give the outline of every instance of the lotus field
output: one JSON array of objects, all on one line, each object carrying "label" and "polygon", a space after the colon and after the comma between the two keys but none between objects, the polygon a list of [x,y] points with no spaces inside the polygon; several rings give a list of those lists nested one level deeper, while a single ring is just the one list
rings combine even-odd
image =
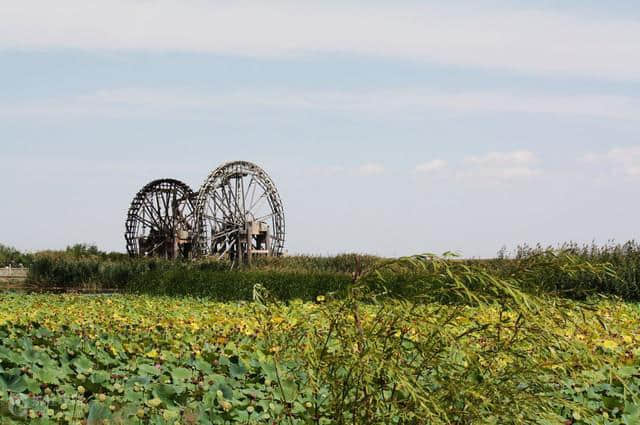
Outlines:
[{"label": "lotus field", "polygon": [[[136,294],[96,295],[0,292],[0,423],[65,424],[347,424],[460,424],[483,423],[599,424],[637,424],[640,419],[640,307],[635,303],[597,297],[580,300],[523,291],[515,279],[499,278],[481,269],[435,258],[414,258],[387,264],[353,277],[353,283],[343,292],[316,296],[314,300],[280,300],[259,284],[254,285],[252,300],[219,302],[209,298]],[[405,284],[426,285],[420,296],[390,297],[391,277],[401,275]],[[604,271],[590,265],[587,271],[597,275]],[[420,279],[410,280],[419,270]]]}]

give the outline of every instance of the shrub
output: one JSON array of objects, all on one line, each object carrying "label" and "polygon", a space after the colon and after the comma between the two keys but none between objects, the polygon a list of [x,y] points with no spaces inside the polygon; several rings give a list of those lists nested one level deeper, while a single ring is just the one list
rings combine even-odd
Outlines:
[{"label": "shrub", "polygon": [[31,254],[23,253],[12,247],[0,244],[0,267],[4,267],[9,266],[16,267],[23,266],[28,267],[31,263],[33,257]]},{"label": "shrub", "polygon": [[282,299],[290,299],[299,298],[309,300],[319,295],[344,289],[351,279],[347,273],[280,269],[230,269],[228,263],[211,261],[187,262],[178,262],[154,259],[128,259],[124,261],[113,261],[96,258],[85,258],[71,259],[63,256],[41,255],[34,260],[29,272],[29,282],[44,288],[64,288],[71,289],[87,287],[97,287],[103,289],[118,289],[126,292],[145,293],[161,295],[191,295],[204,296],[221,300],[251,300],[253,285],[260,284],[272,291],[275,295]]},{"label": "shrub", "polygon": [[[627,300],[640,300],[640,247],[634,241],[623,245],[591,246],[580,247],[567,243],[559,249],[520,247],[511,257],[502,252],[497,258],[486,260],[462,260],[449,257],[423,256],[415,257],[429,260],[417,266],[407,259],[399,262],[372,256],[344,254],[333,257],[298,256],[256,259],[251,267],[234,267],[227,261],[198,260],[194,261],[174,261],[158,259],[132,259],[123,254],[102,252],[93,247],[81,244],[70,247],[66,250],[42,252],[26,257],[30,268],[29,281],[46,289],[51,287],[74,288],[90,286],[95,288],[177,295],[195,294],[222,299],[248,299],[253,284],[262,284],[283,299],[312,297],[316,294],[343,290],[357,270],[375,270],[381,274],[386,296],[405,297],[422,296],[429,299],[454,302],[456,296],[451,289],[462,282],[453,282],[444,270],[456,270],[465,280],[461,283],[477,291],[492,279],[500,278],[528,292],[539,294],[545,293],[581,300],[596,294],[617,296]],[[4,258],[22,258],[16,250],[5,249]]]}]

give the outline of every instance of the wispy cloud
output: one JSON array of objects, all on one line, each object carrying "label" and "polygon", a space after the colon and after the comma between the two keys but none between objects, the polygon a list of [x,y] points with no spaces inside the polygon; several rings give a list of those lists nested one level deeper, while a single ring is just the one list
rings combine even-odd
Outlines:
[{"label": "wispy cloud", "polygon": [[525,179],[540,175],[542,171],[536,167],[537,159],[534,153],[527,151],[513,151],[511,152],[491,152],[483,155],[466,157],[463,162],[465,166],[458,174],[459,178],[485,178],[503,180]]},{"label": "wispy cloud", "polygon": [[47,99],[0,103],[0,113],[4,116],[57,116],[61,117],[110,116],[166,116],[178,117],[182,114],[193,117],[200,113],[206,116],[213,111],[227,111],[236,108],[287,109],[303,110],[308,109],[329,110],[348,113],[378,114],[387,117],[395,115],[407,116],[433,110],[464,114],[477,113],[519,113],[577,117],[597,117],[607,119],[636,120],[640,113],[640,98],[620,95],[561,95],[553,93],[512,92],[508,90],[452,92],[431,90],[421,88],[389,90],[354,90],[336,91],[308,89],[295,90],[286,88],[229,90],[217,93],[197,92],[185,90],[125,88],[99,91],[80,96],[71,96]]},{"label": "wispy cloud", "polygon": [[583,162],[597,166],[610,173],[616,175],[623,175],[635,178],[640,177],[640,146],[633,146],[624,148],[614,148],[602,153],[588,153],[581,158]]},{"label": "wispy cloud", "polygon": [[388,5],[350,2],[305,2],[283,1],[257,2],[242,0],[231,2],[196,0],[167,0],[145,1],[123,0],[65,0],[57,2],[43,2],[39,0],[22,0],[3,3],[0,18],[0,48],[13,49],[73,48],[118,50],[129,49],[207,52],[248,56],[285,56],[336,52],[380,56],[480,68],[505,69],[528,73],[576,75],[617,79],[638,80],[640,73],[640,57],[637,53],[637,41],[640,37],[640,22],[624,18],[583,17],[571,10],[563,13],[510,8],[482,7],[465,8],[450,2],[438,5],[415,2]]},{"label": "wispy cloud", "polygon": [[363,176],[371,176],[380,175],[384,173],[385,169],[383,165],[376,163],[365,163],[357,168],[357,174]]},{"label": "wispy cloud", "polygon": [[440,159],[435,159],[430,161],[419,164],[415,167],[415,172],[423,174],[430,174],[442,170],[447,167],[447,161]]},{"label": "wispy cloud", "polygon": [[469,156],[465,158],[465,162],[472,165],[481,166],[501,166],[526,165],[535,161],[535,155],[529,151],[514,151],[512,152],[492,152],[479,156]]}]

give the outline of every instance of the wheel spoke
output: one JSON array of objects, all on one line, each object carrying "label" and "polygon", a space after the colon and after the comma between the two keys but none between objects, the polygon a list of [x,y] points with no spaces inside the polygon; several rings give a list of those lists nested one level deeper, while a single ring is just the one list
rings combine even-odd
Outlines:
[{"label": "wheel spoke", "polygon": [[[158,216],[158,213],[149,209],[149,206],[146,201],[148,201],[144,197],[143,200],[142,204],[148,213],[151,220],[155,223],[155,227],[159,229],[161,228],[160,224],[156,221],[156,216]],[[151,205],[151,208],[153,208],[153,205]]]},{"label": "wheel spoke", "polygon": [[[237,197],[233,190],[229,181],[227,178],[226,183],[226,184],[229,189],[228,197],[229,201],[228,201],[230,206],[231,204],[231,200],[233,200],[234,208],[234,214],[233,214],[237,221],[242,219],[242,213],[236,199]],[[224,191],[224,187],[223,185],[223,189]],[[237,180],[236,183],[237,185]]]},{"label": "wheel spoke", "polygon": [[[248,185],[246,189],[246,193],[244,193],[244,197],[243,202],[246,207],[247,201],[246,203],[250,190],[251,192],[251,186],[252,186],[256,176],[252,175]],[[254,190],[255,192],[255,188],[254,186]]]},{"label": "wheel spoke", "polygon": [[[234,215],[224,189],[224,187],[221,188],[221,189],[223,193],[220,194],[215,191],[213,192],[214,200],[214,204],[214,205],[222,207],[225,209],[229,216],[233,216]],[[215,202],[217,200],[220,202],[218,203]]]},{"label": "wheel spoke", "polygon": [[154,229],[158,229],[159,228],[155,226],[155,224],[149,221],[145,218],[140,216],[137,216],[136,219],[145,224],[151,229],[156,228]]},{"label": "wheel spoke", "polygon": [[176,180],[168,179],[152,181],[138,192],[131,205],[126,226],[125,240],[127,241],[127,250],[130,255],[141,255],[146,250],[149,255],[158,255],[170,258],[179,254],[175,248],[175,236],[178,228],[190,230],[194,228],[194,221],[193,193],[187,185]]},{"label": "wheel spoke", "polygon": [[206,215],[204,217],[210,220],[212,220],[219,223],[235,226],[236,224],[236,223],[229,221],[224,220],[214,216]]},{"label": "wheel spoke", "polygon": [[267,194],[267,192],[265,191],[260,196],[255,202],[255,203],[251,205],[247,212],[247,213],[251,213],[255,207],[257,207],[262,200]]},{"label": "wheel spoke", "polygon": [[[219,258],[230,255],[236,258],[246,258],[245,241],[240,242],[236,236],[242,234],[247,220],[266,221],[273,228],[269,231],[272,242],[269,243],[275,256],[281,254],[284,238],[284,216],[278,194],[274,184],[266,173],[256,165],[243,161],[226,163],[212,172],[203,185],[199,193],[197,210],[194,214],[198,219],[199,250],[204,254],[213,255]],[[249,243],[255,246],[264,243],[264,235],[255,235]]]},{"label": "wheel spoke", "polygon": [[228,243],[226,249],[219,255],[218,255],[217,259],[219,260],[223,258],[226,253],[228,252],[231,247],[231,246],[235,244],[235,242],[233,242],[229,244]]},{"label": "wheel spoke", "polygon": [[231,234],[239,232],[239,229],[237,228],[229,230],[212,234],[212,239],[217,240],[215,239],[219,239],[222,236],[227,236]]},{"label": "wheel spoke", "polygon": [[255,221],[262,221],[260,220],[270,217],[272,217],[276,214],[272,212],[272,213],[264,215],[255,219]]}]

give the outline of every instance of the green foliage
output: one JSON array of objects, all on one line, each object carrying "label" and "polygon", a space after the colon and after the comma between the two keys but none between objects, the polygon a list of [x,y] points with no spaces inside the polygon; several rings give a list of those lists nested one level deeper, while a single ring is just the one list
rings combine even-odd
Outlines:
[{"label": "green foliage", "polygon": [[577,299],[583,299],[596,294],[613,294],[617,295],[626,294],[628,298],[632,298],[633,292],[625,292],[626,282],[618,276],[616,268],[610,263],[599,259],[580,256],[568,250],[560,250],[556,251],[549,249],[542,251],[535,251],[523,256],[519,256],[514,259],[504,259],[486,262],[484,268],[499,276],[511,278],[517,280],[521,288],[529,292],[550,294]]},{"label": "green foliage", "polygon": [[0,423],[92,423],[207,424],[227,423],[356,424],[465,424],[469,423],[638,424],[640,398],[640,334],[636,333],[640,315],[637,305],[608,301],[588,304],[576,301],[599,293],[638,298],[635,269],[640,259],[636,245],[620,248],[521,249],[516,255],[492,260],[460,260],[450,256],[421,255],[393,260],[349,255],[334,257],[289,257],[257,260],[252,268],[232,268],[228,262],[131,259],[82,244],[60,251],[34,254],[29,279],[44,288],[111,288],[129,292],[181,297],[113,296],[0,295]]},{"label": "green foliage", "polygon": [[[388,260],[350,255],[329,258],[315,257],[294,257],[265,259],[250,268],[232,268],[228,262],[204,260],[196,261],[174,261],[154,259],[107,258],[103,255],[87,254],[72,249],[71,254],[40,253],[35,256],[29,269],[29,282],[44,288],[80,288],[113,289],[129,292],[163,295],[182,295],[205,296],[221,300],[250,300],[254,285],[261,284],[282,300],[300,298],[308,301],[321,294],[332,293],[344,294],[355,273],[364,270],[372,271],[366,275],[378,288],[380,295],[402,298],[422,297],[424,301],[455,302],[468,296],[472,291],[479,297],[499,299],[511,295],[516,287],[535,294],[548,293],[582,299],[594,293],[611,293],[613,288],[621,288],[626,284],[618,278],[615,270],[610,264],[592,263],[570,253],[548,251],[522,258],[487,261],[461,261],[449,256],[442,258],[432,255],[415,256],[396,260]],[[632,299],[632,291],[627,296]]]},{"label": "green foliage", "polygon": [[372,267],[383,259],[379,257],[363,254],[341,254],[334,256],[309,256],[303,255],[275,257],[259,257],[254,260],[253,267],[265,270],[302,270],[312,272],[345,273],[353,273],[356,262],[356,260],[363,269],[367,269]]},{"label": "green foliage", "polygon": [[473,263],[458,261],[449,254],[444,257],[439,257],[432,254],[428,254],[383,261],[364,272],[358,281],[360,289],[366,288],[368,292],[380,296],[388,296],[407,299],[419,299],[423,301],[437,301],[443,303],[457,303],[476,304],[517,298],[526,303],[526,297],[520,291],[520,282],[510,277],[498,277],[480,265]]},{"label": "green foliage", "polygon": [[27,267],[31,264],[33,257],[31,254],[23,253],[12,247],[0,244],[0,267],[4,267],[9,266],[16,267],[23,266]]},{"label": "green foliage", "polygon": [[126,260],[129,256],[126,254],[115,252],[109,252],[101,251],[96,245],[84,243],[79,243],[71,246],[67,246],[65,250],[58,251],[54,250],[49,250],[37,252],[35,255],[59,259],[63,259],[67,260],[72,259],[99,259],[105,261],[109,260],[110,261]]},{"label": "green foliage", "polygon": [[[493,278],[459,263],[454,263],[431,256],[420,256],[386,262],[361,275],[357,274],[345,297],[322,306],[319,311],[320,322],[326,325],[320,330],[312,330],[303,322],[297,322],[285,335],[274,331],[274,325],[282,315],[284,307],[267,295],[259,294],[258,323],[262,324],[262,332],[272,349],[275,372],[281,364],[292,364],[297,375],[307,377],[304,387],[310,389],[315,416],[331,423],[516,423],[528,423],[534,418],[560,421],[558,410],[563,401],[555,401],[545,395],[553,372],[550,366],[563,361],[555,354],[566,349],[564,342],[556,338],[544,324],[549,319],[539,314],[543,303],[518,290],[509,282]],[[420,295],[410,300],[379,299],[389,293],[389,276],[410,275],[404,282],[419,285],[427,284],[435,293],[428,300],[446,297],[447,304],[429,303]],[[469,306],[482,309],[482,314],[470,314]],[[415,293],[429,293],[421,286]]]},{"label": "green foliage", "polygon": [[[601,368],[586,370],[573,377],[567,377],[563,382],[559,391],[565,399],[569,400],[574,405],[573,409],[566,407],[561,411],[565,416],[570,417],[574,425],[603,424],[614,424],[631,425],[640,423],[640,365],[634,365],[618,366],[606,365]],[[593,411],[599,413],[594,415]]]},{"label": "green foliage", "polygon": [[493,260],[459,260],[448,255],[441,259],[431,255],[422,256],[431,259],[421,268],[410,265],[405,259],[399,263],[394,260],[365,255],[345,254],[332,257],[310,256],[296,256],[273,258],[257,258],[251,267],[233,267],[229,262],[204,260],[192,261],[170,261],[158,259],[131,259],[123,254],[102,252],[92,245],[78,244],[61,251],[48,251],[25,255],[5,247],[0,247],[0,258],[14,258],[13,262],[22,261],[30,266],[30,282],[45,288],[77,288],[112,289],[159,294],[212,296],[218,299],[249,299],[253,284],[263,284],[282,299],[304,298],[309,299],[317,294],[344,290],[357,269],[370,270],[393,263],[393,268],[383,267],[379,269],[388,296],[411,297],[419,295],[442,301],[458,297],[452,293],[450,277],[441,274],[443,262],[461,272],[466,270],[466,278],[476,281],[464,283],[472,288],[485,287],[490,280],[498,278],[530,293],[539,294],[551,294],[574,299],[585,299],[592,295],[616,296],[628,300],[640,300],[640,247],[633,241],[623,245],[591,246],[580,247],[568,243],[557,249],[522,246],[510,257],[503,251]]},{"label": "green foliage", "polygon": [[254,286],[259,284],[268,289],[278,298],[284,300],[298,299],[313,300],[316,296],[331,292],[343,290],[347,286],[351,279],[348,275],[336,273],[295,271],[263,270],[213,270],[185,264],[180,264],[165,270],[159,269],[152,270],[134,277],[125,288],[128,291],[150,294],[203,296],[222,301],[237,300],[251,300]]},{"label": "green foliage", "polygon": [[386,264],[357,276],[341,299],[318,297],[316,303],[282,303],[261,285],[253,289],[254,303],[223,303],[188,297],[42,295],[0,295],[0,414],[10,423],[27,422],[37,424],[95,423],[190,424],[258,423],[307,424],[456,424],[479,423],[523,424],[527,423],[631,424],[635,420],[640,368],[636,325],[640,317],[637,306],[606,302],[587,308],[575,302],[559,306],[556,301],[537,298],[510,287],[509,282],[485,281],[488,298],[466,284],[474,281],[471,271],[443,262],[437,269],[459,288],[454,303],[379,298],[382,282],[375,283],[377,272],[390,268],[431,268],[430,258],[414,258]]},{"label": "green foliage", "polygon": [[165,270],[171,267],[171,263],[164,261],[145,260],[135,261],[127,259],[120,261],[106,260],[100,257],[88,257],[72,258],[66,255],[47,253],[40,253],[35,256],[29,270],[28,281],[44,288],[80,288],[87,287],[110,288],[124,288],[136,277],[151,270],[160,269]]},{"label": "green foliage", "polygon": [[98,258],[85,258],[73,259],[43,255],[36,257],[29,271],[29,282],[47,288],[77,289],[82,288],[116,289],[128,292],[162,295],[181,295],[204,296],[220,300],[251,300],[254,285],[260,284],[269,289],[280,299],[293,299],[297,298],[312,300],[318,295],[344,289],[352,278],[345,273],[333,273],[321,271],[308,271],[292,269],[231,269],[228,263],[211,261],[185,262],[151,259],[128,259],[121,261],[111,261]]},{"label": "green foliage", "polygon": [[536,247],[520,246],[511,256],[507,256],[504,250],[499,254],[498,259],[485,261],[486,266],[502,276],[513,275],[526,282],[530,289],[555,292],[560,295],[576,298],[583,298],[592,294],[612,295],[629,300],[640,300],[640,246],[634,240],[623,244],[611,244],[600,246],[595,244],[580,246],[574,243],[566,243],[557,248],[537,246]]}]

